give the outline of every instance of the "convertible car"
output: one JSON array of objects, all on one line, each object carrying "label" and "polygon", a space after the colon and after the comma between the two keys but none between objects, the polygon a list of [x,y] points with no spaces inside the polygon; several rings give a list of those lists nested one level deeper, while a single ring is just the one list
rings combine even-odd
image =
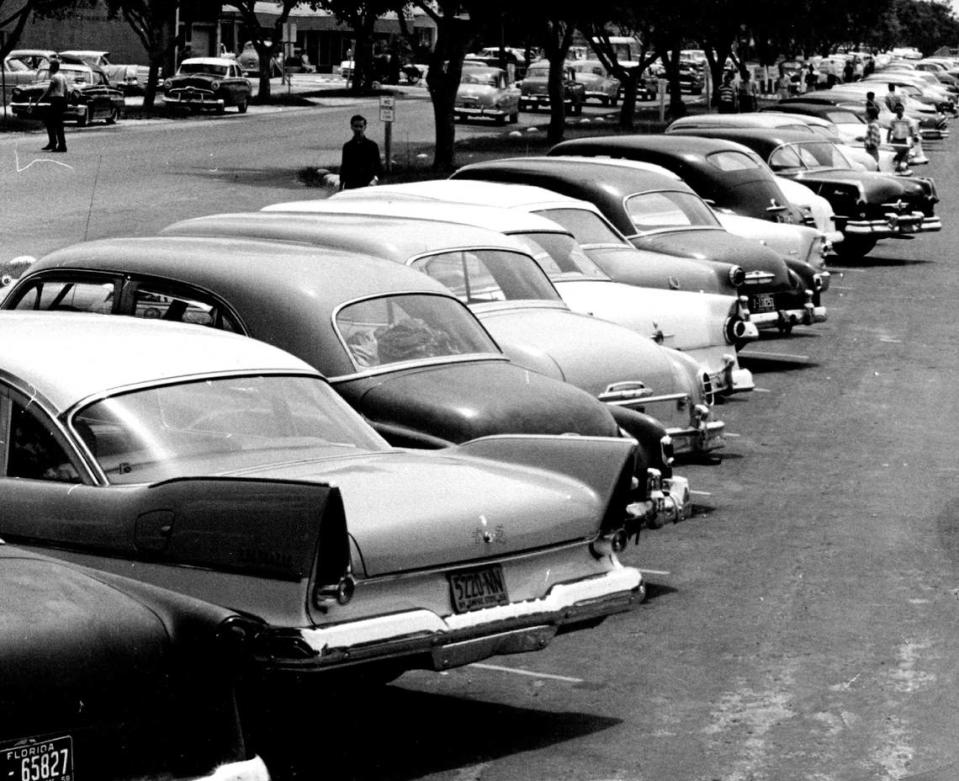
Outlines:
[{"label": "convertible car", "polygon": [[[190,781],[270,781],[262,759],[248,755],[235,704],[235,683],[246,667],[247,642],[258,634],[263,624],[233,611],[137,582],[39,555],[0,541],[0,730],[0,778],[7,780],[72,781],[85,778],[112,781],[149,778]],[[0,418],[20,422],[24,419],[5,382],[0,389]],[[7,457],[27,444],[19,441],[4,446],[1,461],[7,471]],[[17,483],[32,482],[2,477],[4,498]],[[12,507],[5,504],[2,524],[7,525]]]},{"label": "convertible car", "polygon": [[246,112],[250,98],[252,87],[251,83],[243,74],[240,66],[236,61],[226,58],[199,57],[183,59],[174,77],[165,80],[163,100],[169,105],[184,106],[192,110],[212,109],[221,114],[228,107],[234,106],[240,114]]},{"label": "convertible car", "polygon": [[879,239],[911,237],[917,233],[941,230],[941,218],[935,214],[935,205],[939,200],[935,184],[931,178],[894,175],[854,169],[837,145],[824,140],[812,141],[804,134],[786,130],[736,129],[707,128],[694,131],[705,136],[727,139],[747,146],[761,156],[773,171],[801,182],[830,201],[837,216],[837,224],[846,237],[838,249],[844,254],[860,256],[869,252]]},{"label": "convertible car", "polygon": [[[187,236],[237,236],[267,240],[300,242],[382,258],[414,268],[439,281],[469,307],[515,364],[541,375],[567,382],[590,393],[618,412],[634,410],[652,415],[666,426],[676,453],[704,454],[723,446],[724,424],[711,416],[714,393],[708,372],[690,357],[664,347],[623,327],[571,311],[522,242],[484,228],[420,219],[339,214],[261,212],[213,215],[182,221],[163,230],[165,234]],[[628,421],[620,421],[629,432]]]},{"label": "convertible car", "polygon": [[[5,339],[0,346],[0,425],[9,434],[0,463],[0,536],[27,548],[169,589],[259,618],[263,625],[248,645],[255,673],[284,677],[367,666],[369,674],[389,677],[411,668],[446,669],[499,654],[541,649],[559,632],[586,628],[637,603],[644,590],[639,570],[621,565],[614,550],[622,543],[636,445],[626,439],[585,437],[488,437],[436,453],[392,449],[304,362],[270,345],[210,328],[82,313],[7,312],[0,315]],[[58,642],[25,648],[23,659],[35,663],[81,641],[88,615],[109,622],[88,652],[104,654],[99,668],[88,657],[50,671],[59,680],[77,678],[81,664],[144,717],[143,730],[159,721],[163,731],[144,741],[146,752],[168,754],[160,738],[183,728],[194,741],[212,738],[212,721],[204,717],[217,702],[203,695],[216,683],[223,660],[199,656],[195,687],[196,707],[162,721],[165,710],[151,710],[149,697],[175,694],[168,686],[137,685],[151,669],[168,669],[157,647],[137,646],[141,634],[159,635],[158,617],[126,607],[140,634],[124,635],[110,617],[120,596],[104,593],[105,602],[88,601],[76,617],[52,603],[46,622],[59,621]],[[69,690],[25,703],[33,709],[78,707]],[[119,660],[135,661],[130,677],[120,676]],[[88,714],[92,720],[122,716],[107,709]],[[0,676],[9,681],[19,666],[3,665]],[[203,622],[186,627],[198,636]]]},{"label": "convertible car", "polygon": [[162,237],[91,242],[60,250],[36,262],[1,304],[6,309],[70,309],[188,322],[250,335],[289,350],[328,376],[334,388],[394,446],[440,448],[499,433],[618,437],[624,429],[639,442],[631,515],[652,527],[680,517],[688,510],[688,482],[672,473],[673,445],[661,423],[633,410],[608,407],[572,385],[525,370],[509,361],[472,313],[442,285],[420,273],[385,260],[276,242]]},{"label": "convertible car", "polygon": [[[63,61],[59,71],[66,79],[69,89],[67,107],[64,114],[65,121],[75,121],[79,127],[102,119],[108,124],[114,124],[121,117],[125,103],[123,93],[111,85],[103,70],[83,63]],[[50,80],[49,66],[37,70],[36,80],[32,85],[15,88],[12,93],[10,108],[16,117],[42,119],[49,108],[49,103],[38,103],[39,99],[45,91]]]},{"label": "convertible car", "polygon": [[[587,257],[570,233],[557,223],[536,214],[524,211],[468,204],[432,201],[427,205],[429,219],[489,228],[521,240],[556,287],[566,304],[574,311],[620,324],[665,346],[683,351],[707,369],[714,392],[725,395],[754,388],[751,373],[739,367],[734,346],[758,338],[758,332],[740,301],[736,297],[702,293],[656,290],[615,282]],[[423,219],[425,198],[416,196],[418,182],[404,185],[346,190],[339,197],[275,204],[264,210],[330,214],[334,213]],[[438,185],[457,185],[449,180],[435,180]]]},{"label": "convertible car", "polygon": [[707,266],[714,262],[738,262],[746,270],[740,291],[749,297],[751,320],[759,327],[787,333],[797,324],[811,325],[826,320],[826,311],[819,297],[827,285],[828,275],[803,260],[782,258],[769,248],[724,230],[709,206],[684,182],[631,161],[605,160],[551,156],[503,159],[468,165],[455,172],[454,177],[459,178],[534,184],[594,203],[636,247],[695,260]]}]

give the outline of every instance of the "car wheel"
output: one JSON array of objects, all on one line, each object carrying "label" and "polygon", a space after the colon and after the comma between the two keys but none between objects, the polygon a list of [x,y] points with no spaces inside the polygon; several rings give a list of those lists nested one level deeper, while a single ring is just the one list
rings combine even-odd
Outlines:
[{"label": "car wheel", "polygon": [[581,115],[583,112],[583,103],[577,103],[572,106],[571,113],[572,115],[577,116]]},{"label": "car wheel", "polygon": [[618,95],[614,95],[616,96],[611,96],[609,99],[609,104],[611,107],[615,107],[618,105],[619,99]]},{"label": "car wheel", "polygon": [[242,99],[237,101],[237,109],[238,113],[242,114],[246,113],[248,106],[246,99]]},{"label": "car wheel", "polygon": [[224,114],[225,112],[225,105],[223,104],[218,104],[216,108],[216,113],[219,114]]},{"label": "car wheel", "polygon": [[509,118],[507,114],[503,114],[503,115],[496,117],[496,124],[503,125],[507,124]]},{"label": "car wheel", "polygon": [[120,111],[119,107],[112,107],[109,115],[105,120],[107,124],[111,125],[116,124],[120,117]]},{"label": "car wheel", "polygon": [[77,123],[77,127],[83,127],[89,124],[91,120],[91,106],[85,106],[83,112],[78,116]]},{"label": "car wheel", "polygon": [[509,123],[514,124],[518,123],[519,119],[519,114],[518,110],[517,110],[509,114]]}]

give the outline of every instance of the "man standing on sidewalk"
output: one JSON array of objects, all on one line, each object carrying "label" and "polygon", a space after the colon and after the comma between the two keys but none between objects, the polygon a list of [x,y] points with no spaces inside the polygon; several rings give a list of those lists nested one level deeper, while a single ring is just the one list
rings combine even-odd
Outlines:
[{"label": "man standing on sidewalk", "polygon": [[344,144],[339,175],[341,189],[353,189],[377,184],[382,173],[382,166],[378,145],[373,141],[365,137],[367,122],[364,116],[357,114],[350,119],[353,138]]}]

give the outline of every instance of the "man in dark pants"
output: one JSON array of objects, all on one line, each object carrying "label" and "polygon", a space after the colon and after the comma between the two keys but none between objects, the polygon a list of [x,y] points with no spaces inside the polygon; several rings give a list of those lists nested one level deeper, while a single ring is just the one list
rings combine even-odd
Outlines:
[{"label": "man in dark pants", "polygon": [[363,115],[354,115],[350,121],[353,138],[343,146],[341,164],[339,173],[341,189],[351,189],[377,184],[382,171],[382,166],[378,145],[373,141],[365,137],[367,122]]},{"label": "man in dark pants", "polygon": [[50,81],[45,91],[39,98],[37,102],[49,101],[49,108],[44,118],[48,136],[48,144],[42,151],[67,152],[64,130],[63,119],[67,103],[67,91],[68,87],[65,77],[59,72],[60,64],[58,60],[54,59],[49,63]]}]

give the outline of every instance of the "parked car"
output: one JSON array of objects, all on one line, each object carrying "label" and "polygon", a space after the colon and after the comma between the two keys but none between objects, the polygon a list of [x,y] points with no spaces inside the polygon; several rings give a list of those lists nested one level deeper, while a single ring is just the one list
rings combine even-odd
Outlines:
[{"label": "parked car", "polygon": [[497,434],[616,437],[625,429],[640,443],[641,456],[636,465],[635,513],[639,522],[663,523],[688,510],[688,482],[672,474],[673,446],[661,423],[631,410],[614,410],[571,385],[531,373],[509,362],[473,314],[439,283],[398,264],[352,254],[257,241],[162,237],[91,242],[58,251],[37,262],[1,304],[3,309],[48,309],[67,306],[82,310],[189,322],[244,334],[285,348],[324,373],[336,390],[394,446],[438,449]]},{"label": "parked car", "polygon": [[[746,274],[739,265],[715,263],[708,267],[697,261],[636,249],[592,203],[560,194],[538,186],[505,184],[464,178],[412,183],[404,186],[423,188],[432,199],[496,205],[543,215],[567,229],[587,256],[615,280],[628,284],[657,289],[690,291],[736,296]],[[379,185],[380,190],[391,192],[393,185]],[[350,197],[345,190],[336,197]]]},{"label": "parked car", "polygon": [[76,58],[88,64],[102,68],[105,72],[112,86],[125,94],[141,94],[145,89],[149,74],[149,67],[135,64],[114,64],[109,61],[109,51],[93,50],[67,50],[59,52],[61,58]]},{"label": "parked car", "polygon": [[566,195],[590,200],[638,248],[695,260],[703,264],[738,262],[745,271],[741,284],[741,293],[748,295],[751,319],[759,329],[775,329],[787,334],[795,324],[811,325],[826,319],[826,311],[819,297],[825,285],[823,276],[798,263],[791,269],[788,261],[759,243],[725,232],[710,208],[688,185],[630,162],[551,156],[504,159],[468,165],[453,173],[456,178],[473,178],[504,182],[524,182],[549,188]]},{"label": "parked car", "polygon": [[[628,439],[581,437],[503,437],[478,440],[440,453],[391,449],[307,364],[269,345],[210,327],[81,313],[5,313],[3,317],[2,373],[4,430],[12,434],[0,477],[0,536],[56,556],[165,587],[261,619],[264,625],[249,646],[261,675],[307,675],[364,665],[371,675],[422,667],[441,670],[503,653],[541,649],[560,631],[585,629],[639,601],[643,586],[640,572],[617,561],[636,447]],[[149,690],[115,677],[117,670],[105,663],[97,674],[123,695],[123,705],[140,702],[151,724],[160,714],[147,709]],[[193,740],[209,739],[211,725],[201,720],[213,703],[199,697],[196,712],[185,711],[161,724],[168,730],[194,725]],[[137,670],[160,662],[112,627],[99,643],[136,649]],[[199,693],[214,683],[215,665],[209,677],[196,676]],[[147,741],[146,750],[165,753],[166,747]],[[89,606],[107,620],[108,605]],[[53,604],[57,620],[70,620]],[[61,642],[77,640],[61,629]]]},{"label": "parked car", "polygon": [[[678,130],[691,131],[699,128],[718,127],[747,127],[790,130],[807,134],[813,139],[820,138],[839,145],[846,157],[858,168],[865,170],[895,172],[895,152],[887,145],[881,149],[879,162],[863,148],[862,138],[847,142],[840,134],[838,127],[827,119],[808,114],[766,111],[759,112],[745,112],[730,114],[712,114],[687,116],[674,120],[666,129],[667,134]],[[859,123],[859,127],[865,132],[865,125]]]},{"label": "parked car", "polygon": [[366,215],[261,212],[257,213],[212,215],[183,221],[163,230],[171,235],[230,236],[300,242],[387,259],[417,269],[439,281],[470,307],[509,358],[524,369],[578,386],[616,410],[634,410],[650,414],[665,425],[676,453],[701,454],[723,447],[724,424],[711,416],[714,393],[708,373],[695,361],[618,325],[571,312],[522,243],[497,232],[465,225],[401,218],[377,218]]},{"label": "parked car", "polygon": [[[121,577],[97,572],[0,542],[0,770],[2,779],[58,781],[86,778],[116,781],[137,778],[255,781],[270,781],[263,761],[248,754],[238,720],[234,688],[247,663],[243,637],[252,637],[260,631],[261,623],[229,610]],[[16,434],[25,415],[5,386],[0,415],[9,422],[13,406]],[[17,480],[0,477],[8,488],[34,480]],[[4,457],[25,445],[18,442],[4,448]],[[1,525],[8,523],[11,507],[6,505]]]},{"label": "parked car", "polygon": [[[531,63],[520,85],[519,110],[535,110],[550,107],[550,98],[548,90],[548,81],[550,65],[546,59]],[[570,66],[565,66],[563,70],[563,100],[566,114],[577,115],[581,114],[586,98],[585,85],[577,81],[575,72]]]},{"label": "parked car", "polygon": [[[790,98],[780,103],[795,101],[806,103],[816,103],[837,106],[864,114],[866,92],[873,91],[881,101],[883,95],[874,82],[855,82],[838,85],[830,90],[812,92],[796,98]],[[946,117],[934,107],[921,103],[906,95],[901,95],[900,100],[904,105],[906,117],[917,122],[922,140],[937,140],[950,137],[949,123]],[[880,124],[887,126],[891,113],[881,105]]]},{"label": "parked car", "polygon": [[2,71],[2,82],[4,86],[4,102],[10,99],[14,89],[32,84],[36,81],[36,70],[32,69],[24,62],[18,58],[6,56],[0,64]]},{"label": "parked car", "polygon": [[192,110],[212,109],[222,114],[227,107],[234,106],[240,114],[246,112],[252,89],[251,82],[243,76],[239,65],[233,60],[226,58],[200,57],[182,60],[175,76],[165,80],[163,100],[169,105],[184,106]]},{"label": "parked car", "polygon": [[595,99],[605,106],[616,106],[619,100],[621,86],[619,80],[611,76],[599,60],[573,60],[567,64],[574,71],[576,81],[583,84],[585,93],[584,100]]},{"label": "parked car", "polygon": [[786,130],[770,131],[751,129],[713,129],[696,131],[704,134],[731,140],[749,147],[762,157],[771,169],[782,175],[796,179],[828,199],[836,212],[838,225],[846,236],[839,252],[851,255],[863,255],[869,252],[879,239],[911,237],[916,233],[941,230],[941,219],[934,212],[938,197],[932,178],[902,176],[855,170],[836,145],[825,141],[809,141],[807,136]]},{"label": "parked car", "polygon": [[[252,41],[247,41],[244,45],[241,51],[235,60],[241,70],[241,74],[245,76],[259,77],[260,63],[259,55]],[[278,56],[274,56],[270,64],[270,77],[279,77],[283,73]],[[343,76],[348,79],[352,74],[352,61],[350,61],[350,76]]]},{"label": "parked car", "polygon": [[519,89],[509,83],[506,72],[502,69],[490,67],[473,67],[463,69],[454,104],[454,117],[459,120],[470,118],[492,118],[501,124],[518,122],[519,112]]},{"label": "parked car", "polygon": [[59,57],[58,53],[54,50],[50,49],[14,49],[9,52],[6,59],[15,59],[26,65],[28,69],[36,71],[45,68],[49,63],[50,59]]},{"label": "parked car", "polygon": [[531,212],[464,203],[451,203],[417,194],[434,184],[434,192],[442,192],[442,184],[457,186],[452,180],[435,180],[389,186],[349,190],[330,198],[271,205],[269,211],[334,214],[362,214],[422,219],[426,200],[429,219],[489,228],[520,240],[545,272],[571,310],[620,324],[665,346],[680,350],[708,369],[714,392],[725,395],[754,389],[751,373],[739,367],[733,346],[758,337],[758,332],[737,297],[645,288],[615,282],[587,257],[570,232],[551,220]]},{"label": "parked car", "polygon": [[[102,119],[108,124],[115,124],[122,115],[125,103],[122,93],[111,86],[104,72],[85,64],[62,62],[59,71],[65,78],[69,89],[63,120],[76,122],[81,127]],[[42,119],[49,108],[49,103],[38,102],[50,81],[49,67],[37,70],[36,81],[31,85],[15,88],[12,93],[10,108],[16,117]]]}]

